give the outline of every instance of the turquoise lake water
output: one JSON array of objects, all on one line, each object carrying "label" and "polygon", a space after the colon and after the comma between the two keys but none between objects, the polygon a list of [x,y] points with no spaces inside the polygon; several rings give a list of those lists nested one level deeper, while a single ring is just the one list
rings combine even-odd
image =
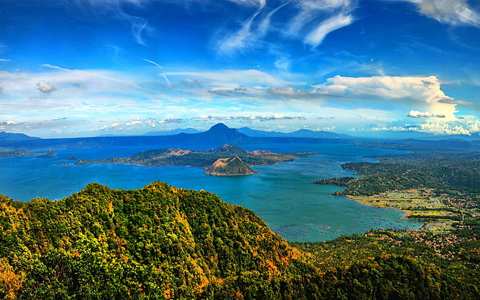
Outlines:
[{"label": "turquoise lake water", "polygon": [[[353,172],[344,170],[339,166],[345,162],[360,161],[376,161],[364,156],[390,153],[394,151],[365,148],[334,144],[263,144],[243,146],[247,150],[268,150],[276,152],[304,152],[315,151],[319,154],[276,165],[253,167],[261,174],[239,177],[217,177],[203,174],[203,169],[186,167],[148,167],[117,165],[58,165],[70,162],[66,159],[72,155],[82,159],[95,159],[115,156],[124,157],[152,148],[140,147],[123,147],[57,151],[58,156],[54,158],[21,157],[17,158],[0,158],[0,193],[15,200],[28,201],[37,197],[60,199],[81,190],[90,182],[96,182],[117,189],[137,189],[155,181],[163,181],[173,186],[198,190],[205,190],[218,194],[224,201],[249,208],[262,218],[271,228],[289,241],[323,241],[333,239],[341,235],[365,232],[370,229],[392,228],[397,229],[416,229],[422,226],[420,222],[402,219],[404,213],[398,210],[367,207],[344,197],[334,196],[330,193],[342,189],[335,186],[312,184],[316,180],[322,178],[352,176]],[[213,148],[208,146],[181,147],[189,149],[208,149]]]}]

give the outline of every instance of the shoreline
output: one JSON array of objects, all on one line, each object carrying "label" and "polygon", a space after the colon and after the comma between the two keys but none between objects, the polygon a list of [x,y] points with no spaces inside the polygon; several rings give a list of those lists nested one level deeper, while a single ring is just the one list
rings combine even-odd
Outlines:
[{"label": "shoreline", "polygon": [[[380,195],[366,196],[361,196],[343,195],[348,198],[348,199],[369,207],[388,209],[395,209],[404,213],[403,219],[415,221],[423,223],[421,227],[415,230],[440,231],[450,230],[455,221],[450,218],[455,215],[447,210],[445,205],[439,202],[434,202],[427,195],[427,197],[420,195],[420,190],[406,190],[404,191],[400,191],[388,192]],[[419,207],[422,207],[426,209],[416,209]]]}]

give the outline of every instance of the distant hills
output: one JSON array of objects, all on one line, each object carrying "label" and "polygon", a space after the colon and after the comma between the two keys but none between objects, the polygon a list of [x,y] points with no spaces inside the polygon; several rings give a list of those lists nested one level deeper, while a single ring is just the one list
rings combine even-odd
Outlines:
[{"label": "distant hills", "polygon": [[0,144],[9,143],[26,141],[33,140],[38,140],[39,138],[29,136],[21,133],[14,133],[0,132]]},{"label": "distant hills", "polygon": [[330,138],[328,139],[337,138],[352,138],[351,136],[343,134],[339,134],[331,132],[325,131],[314,131],[306,129],[303,129],[296,131],[288,133],[279,132],[271,131],[265,131],[255,130],[248,127],[239,128],[239,132],[252,137],[285,137],[308,138]]},{"label": "distant hills", "polygon": [[176,135],[182,133],[192,134],[196,133],[200,133],[201,131],[198,130],[193,128],[178,128],[180,129],[175,129],[167,131],[156,131],[150,132],[145,134],[145,136],[165,136]]},{"label": "distant hills", "polygon": [[[23,148],[29,150],[49,150],[98,148],[120,146],[151,146],[174,145],[200,145],[219,146],[225,144],[235,144],[239,145],[246,144],[277,143],[285,143],[298,142],[309,143],[316,142],[320,136],[328,136],[328,142],[338,142],[340,135],[329,133],[319,134],[317,138],[309,137],[309,135],[315,136],[315,132],[304,130],[296,133],[297,137],[287,135],[270,136],[265,132],[251,130],[250,132],[257,136],[251,136],[241,132],[239,129],[230,128],[224,124],[220,123],[213,126],[208,130],[204,132],[192,133],[187,133],[183,132],[176,134],[157,136],[106,136],[98,137],[47,139],[31,138],[25,135],[19,136],[11,135],[8,139],[0,140],[0,147],[13,148]],[[243,131],[248,131],[244,127]]]},{"label": "distant hills", "polygon": [[[182,129],[166,132],[151,133],[145,136],[110,136],[79,138],[42,139],[21,134],[0,132],[0,151],[10,151],[20,148],[30,151],[35,150],[52,150],[97,148],[127,146],[147,146],[170,147],[175,145],[182,146],[195,146],[199,145],[213,147],[218,147],[225,144],[234,144],[239,145],[273,143],[348,143],[371,147],[408,150],[410,146],[416,149],[430,149],[432,144],[440,144],[444,147],[456,147],[457,142],[452,142],[455,138],[462,146],[462,151],[476,151],[480,145],[480,140],[477,136],[435,136],[424,133],[412,133],[417,139],[407,139],[408,134],[401,140],[402,135],[388,134],[382,138],[359,138],[346,135],[322,131],[313,131],[304,129],[289,133],[260,131],[245,127],[238,129],[230,128],[224,124],[220,123],[213,126],[208,130],[203,132],[197,132],[193,129]],[[156,135],[156,134],[166,133],[168,135]]]}]

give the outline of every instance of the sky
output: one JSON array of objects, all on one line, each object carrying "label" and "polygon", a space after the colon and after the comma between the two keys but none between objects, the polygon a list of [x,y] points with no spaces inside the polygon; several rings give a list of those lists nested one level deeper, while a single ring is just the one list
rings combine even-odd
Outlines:
[{"label": "sky", "polygon": [[456,0],[123,0],[0,0],[0,131],[17,132],[44,138],[77,137],[112,135],[135,135],[190,127],[202,130],[220,122],[234,128],[247,127],[260,130],[288,132],[303,129],[329,131],[359,136],[387,136],[392,133],[424,132],[439,135],[478,135],[480,131],[480,1]]}]

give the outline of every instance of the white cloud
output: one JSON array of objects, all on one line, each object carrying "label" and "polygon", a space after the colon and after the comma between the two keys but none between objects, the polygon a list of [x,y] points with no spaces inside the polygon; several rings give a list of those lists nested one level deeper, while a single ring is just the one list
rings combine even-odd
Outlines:
[{"label": "white cloud", "polygon": [[441,135],[469,135],[480,132],[479,127],[479,123],[477,120],[474,122],[469,122],[465,124],[450,124],[439,122],[429,122],[419,125],[417,131],[431,133]]},{"label": "white cloud", "polygon": [[226,34],[222,34],[220,39],[217,41],[217,45],[218,52],[224,55],[231,55],[239,51],[242,51],[248,48],[256,48],[261,44],[261,40],[267,33],[270,29],[270,25],[272,17],[276,13],[282,8],[288,5],[288,1],[278,6],[270,11],[265,15],[264,12],[266,4],[266,0],[251,1],[249,0],[229,0],[241,5],[256,6],[257,10],[243,22],[240,28],[234,32],[229,32]]},{"label": "white cloud", "polygon": [[[256,11],[243,23],[241,27],[237,32],[230,34],[226,37],[220,42],[219,51],[224,54],[230,54],[234,51],[244,48],[248,44],[252,42],[252,37],[251,27],[254,20],[258,16],[265,6],[265,0],[261,1],[254,1],[258,3],[258,7]],[[239,1],[242,2],[253,2],[251,1]]]},{"label": "white cloud", "polygon": [[224,116],[220,115],[200,115],[191,119],[197,121],[219,122],[228,121],[240,121],[244,123],[249,123],[255,121],[259,121],[263,122],[267,121],[290,120],[305,120],[305,117],[301,116],[289,116],[278,113],[272,113],[274,114],[269,114],[255,115],[251,114],[235,115],[228,115]]},{"label": "white cloud", "polygon": [[315,29],[308,34],[305,39],[304,42],[315,47],[319,46],[322,42],[325,37],[330,33],[343,27],[350,25],[353,21],[353,17],[350,15],[339,14],[328,19],[323,22]]},{"label": "white cloud", "polygon": [[406,103],[414,104],[422,108],[427,108],[435,115],[445,115],[445,121],[457,120],[454,115],[456,104],[454,99],[445,95],[441,88],[441,82],[436,76],[422,77],[402,77],[384,76],[362,77],[348,77],[336,76],[327,80],[327,84],[319,85],[314,86],[318,89],[334,96],[367,98],[392,101],[408,104]]},{"label": "white cloud", "polygon": [[243,95],[247,94],[247,88],[243,86],[239,86],[237,87],[232,89],[218,88],[214,88],[209,90],[208,92],[222,96],[234,96]]},{"label": "white cloud", "polygon": [[129,126],[135,126],[142,125],[145,123],[139,120],[133,120],[128,122],[124,125]]},{"label": "white cloud", "polygon": [[9,59],[0,58],[0,62],[8,62],[11,60]]},{"label": "white cloud", "polygon": [[472,9],[469,5],[467,0],[402,0],[416,4],[419,12],[442,23],[445,23],[453,25],[468,25],[478,27],[480,27],[480,14]]},{"label": "white cloud", "polygon": [[[159,75],[163,77],[170,89],[171,87],[172,89],[172,85],[171,83],[165,74],[161,73]],[[160,69],[163,69],[163,67],[157,63],[153,61],[147,59],[143,59],[143,60],[152,64],[156,66]]]},{"label": "white cloud", "polygon": [[324,1],[308,0],[301,0],[294,3],[300,11],[288,23],[288,28],[284,34],[293,38],[301,38],[305,43],[316,47],[321,44],[324,38],[330,33],[336,30],[349,25],[355,20],[351,14],[356,7],[356,1],[348,0],[328,0]]},{"label": "white cloud", "polygon": [[438,119],[434,120],[430,120],[426,122],[417,125],[393,126],[389,126],[375,127],[370,130],[375,131],[404,131],[428,133],[438,135],[470,135],[480,133],[480,122],[474,116],[468,116],[457,121],[448,123],[447,122],[439,121]]},{"label": "white cloud", "polygon": [[[357,2],[353,0],[325,0],[321,1],[315,0],[284,1],[279,5],[273,8],[267,5],[266,0],[229,0],[243,6],[257,7],[257,9],[243,22],[238,30],[219,34],[220,38],[215,43],[217,51],[221,54],[226,55],[234,54],[237,52],[259,47],[263,43],[263,39],[269,31],[279,33],[284,38],[288,38],[302,41],[306,44],[316,47],[321,44],[326,35],[340,28],[350,25],[354,19],[351,13],[355,8]],[[276,27],[273,30],[271,27],[272,19],[277,12],[287,6],[293,14],[293,17],[285,23],[285,19],[280,23],[275,23]]]},{"label": "white cloud", "polygon": [[445,115],[439,115],[433,114],[429,112],[423,112],[412,110],[411,110],[407,116],[409,117],[418,118],[434,118],[432,117],[439,118],[445,118]]},{"label": "white cloud", "polygon": [[40,80],[36,85],[40,91],[44,93],[49,93],[56,89],[55,88],[54,86],[48,83],[43,80]]}]

